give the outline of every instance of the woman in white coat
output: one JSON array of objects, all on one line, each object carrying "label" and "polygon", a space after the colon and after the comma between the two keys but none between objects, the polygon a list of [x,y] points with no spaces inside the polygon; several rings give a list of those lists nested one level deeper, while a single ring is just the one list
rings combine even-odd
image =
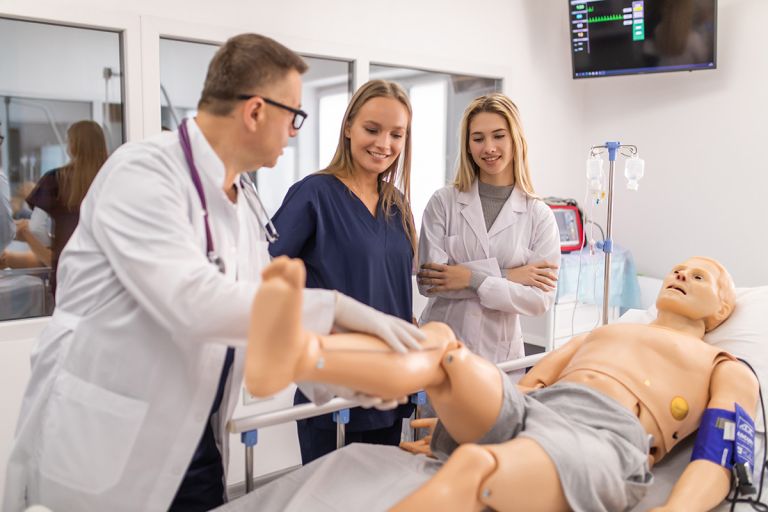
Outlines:
[{"label": "woman in white coat", "polygon": [[[99,173],[83,203],[79,224],[61,256],[56,311],[35,345],[29,381],[8,466],[3,511],[12,512],[39,503],[57,511],[126,511],[207,510],[224,503],[226,490],[227,446],[226,422],[232,414],[241,385],[244,348],[260,272],[269,259],[263,224],[268,221],[243,176],[244,171],[274,166],[289,138],[295,136],[306,114],[299,109],[304,60],[279,43],[252,33],[231,38],[217,53],[209,68],[197,117],[183,122],[178,132],[166,133],[142,142],[130,143],[117,150]],[[386,334],[393,346],[414,342],[410,324],[384,315],[333,291],[315,290],[305,296],[304,321],[327,333],[333,324]]]},{"label": "woman in white coat", "polygon": [[527,148],[517,108],[511,100],[502,94],[495,93],[477,98],[465,110],[460,129],[460,157],[454,183],[437,191],[430,200],[423,215],[419,249],[419,291],[430,299],[420,318],[421,324],[431,321],[446,322],[472,351],[495,363],[524,356],[519,315],[540,315],[553,306],[560,258],[559,233],[553,213],[534,193],[527,161]]}]

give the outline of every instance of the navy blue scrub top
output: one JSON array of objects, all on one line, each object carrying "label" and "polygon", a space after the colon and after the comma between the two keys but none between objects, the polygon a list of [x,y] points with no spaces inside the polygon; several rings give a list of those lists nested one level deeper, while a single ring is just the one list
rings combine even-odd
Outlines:
[{"label": "navy blue scrub top", "polygon": [[[333,175],[313,174],[293,185],[272,220],[280,235],[279,239],[268,247],[272,257],[283,255],[303,259],[307,270],[307,288],[334,289],[382,312],[396,316],[408,322],[412,322],[412,287],[411,276],[413,255],[412,248],[402,224],[401,212],[395,206],[390,216],[385,215],[380,200],[375,218],[360,199],[343,183]],[[350,432],[377,429],[392,426],[397,419],[410,416],[413,408],[410,404],[391,411],[353,409],[347,428]],[[320,428],[335,428],[330,414],[312,419],[311,423]]]}]

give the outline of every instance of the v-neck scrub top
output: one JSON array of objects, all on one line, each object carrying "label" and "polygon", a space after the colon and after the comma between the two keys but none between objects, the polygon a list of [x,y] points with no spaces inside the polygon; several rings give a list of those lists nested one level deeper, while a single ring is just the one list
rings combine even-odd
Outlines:
[{"label": "v-neck scrub top", "polygon": [[[313,174],[293,185],[272,220],[280,235],[279,239],[268,247],[272,256],[286,255],[304,260],[307,272],[307,287],[337,290],[384,313],[396,316],[408,322],[412,321],[412,285],[411,276],[413,255],[412,248],[402,224],[401,212],[395,206],[390,216],[385,215],[380,200],[374,217],[365,205],[346,185],[333,175]],[[394,411],[366,411],[354,410],[347,427],[349,431],[376,429],[392,425],[396,419],[409,416],[411,407],[401,407]],[[313,418],[313,423],[326,423],[325,417]],[[336,428],[329,418],[327,428]]]}]

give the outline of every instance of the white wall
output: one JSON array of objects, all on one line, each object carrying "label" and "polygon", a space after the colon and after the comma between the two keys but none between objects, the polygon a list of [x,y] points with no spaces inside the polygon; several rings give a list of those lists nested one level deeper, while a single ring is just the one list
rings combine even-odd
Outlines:
[{"label": "white wall", "polygon": [[[616,182],[614,240],[632,250],[640,273],[661,277],[676,261],[698,254],[717,257],[729,268],[738,284],[749,286],[768,283],[768,268],[764,257],[768,250],[763,203],[768,186],[768,162],[763,151],[768,140],[768,59],[766,55],[765,22],[768,17],[768,3],[764,0],[719,0],[718,27],[718,70],[578,80],[572,85],[583,98],[583,112],[574,135],[581,145],[574,163],[577,172],[583,175],[583,160],[589,145],[615,140],[637,145],[646,161],[646,174],[637,193],[626,191],[622,164]],[[580,183],[570,193],[583,194]]]}]

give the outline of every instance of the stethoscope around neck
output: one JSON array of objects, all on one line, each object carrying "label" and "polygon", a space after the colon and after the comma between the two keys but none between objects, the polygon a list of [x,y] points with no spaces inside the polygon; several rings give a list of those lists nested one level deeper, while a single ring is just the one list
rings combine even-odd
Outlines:
[{"label": "stethoscope around neck", "polygon": [[[214,264],[221,273],[225,273],[226,267],[222,258],[215,252],[208,217],[207,203],[199,173],[194,162],[187,126],[187,119],[184,119],[178,129],[180,144],[188,166],[191,178],[202,205],[206,239],[206,253],[210,262]],[[250,175],[244,173],[239,176],[244,199],[257,219],[266,219],[265,225],[265,236],[268,243],[274,243],[279,238],[279,234],[271,220],[260,198],[257,188]]]}]

